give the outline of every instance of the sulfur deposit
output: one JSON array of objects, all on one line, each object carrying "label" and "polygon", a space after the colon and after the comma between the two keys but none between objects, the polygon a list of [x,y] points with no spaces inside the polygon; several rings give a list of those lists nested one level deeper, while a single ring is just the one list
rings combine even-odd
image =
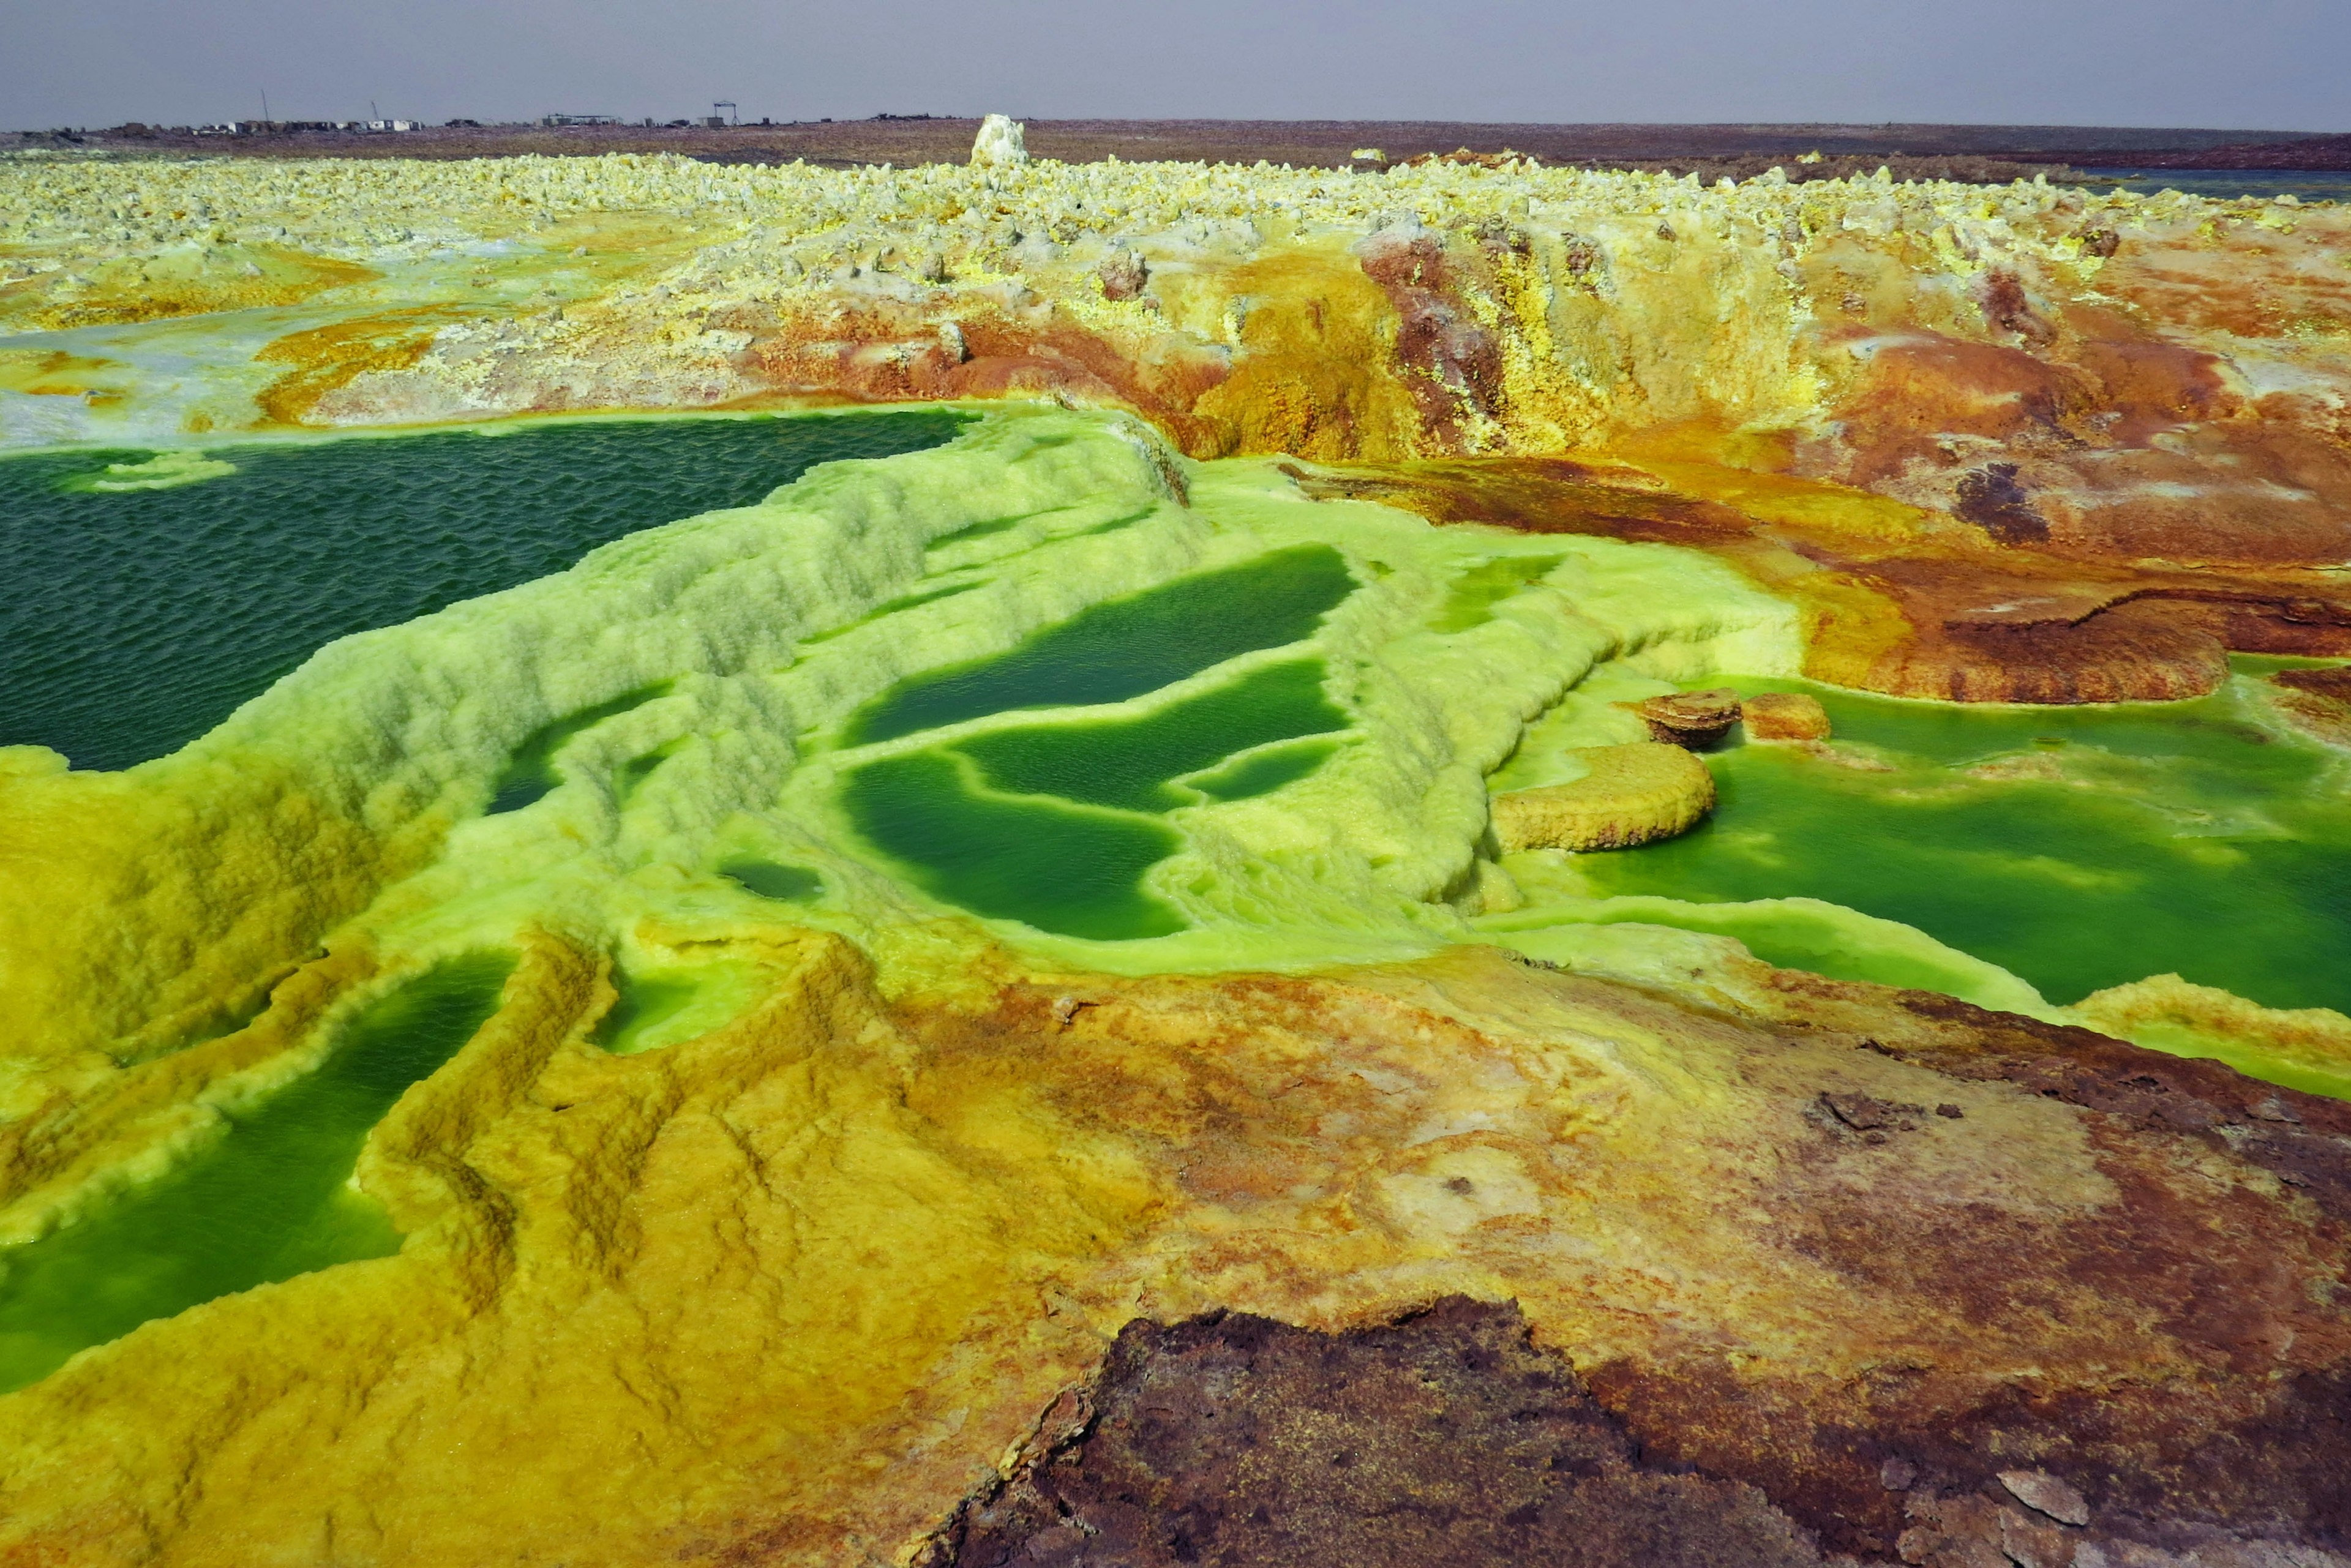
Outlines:
[{"label": "sulfur deposit", "polygon": [[1672,743],[1637,743],[1580,749],[1573,755],[1589,771],[1572,782],[1498,794],[1491,804],[1495,835],[1504,853],[1544,847],[1574,851],[1628,847],[1686,831],[1711,809],[1716,796],[1712,775],[1682,747]]},{"label": "sulfur deposit", "polygon": [[[2185,1565],[2351,1563],[2334,1435],[2351,1416],[2351,1022],[2297,991],[2341,971],[2262,956],[2332,951],[2343,776],[2332,660],[2351,653],[2351,226],[2333,209],[1868,180],[1716,185],[1471,159],[1343,171],[1048,162],[993,120],[967,166],[834,171],[631,158],[423,165],[18,162],[0,176],[0,436],[41,465],[84,560],[210,517],[207,486],[300,517],[345,465],[484,420],[622,444],[684,423],[852,452],[883,404],[924,404],[924,423],[768,489],[615,522],[574,495],[594,548],[339,632],[174,744],[104,771],[27,728],[0,746],[0,1561],[81,1564],[1185,1562],[1521,1562],[1604,1542],[1615,1561]],[[1833,897],[1620,888],[1634,864],[1752,879],[1904,849],[1945,855],[1893,894],[1992,888],[2014,905],[1945,936]],[[2160,922],[2149,864],[2224,883],[2259,918],[2208,915],[2247,993],[2147,969]],[[2079,936],[2088,898],[2149,913],[2084,938],[2061,987],[1984,955],[2029,917]],[[437,549],[518,541],[549,497],[485,486]],[[2040,704],[2022,735],[1979,747],[1951,699]],[[2138,849],[2077,865],[2048,824]],[[192,667],[235,651],[186,627],[171,657]],[[42,678],[117,666],[66,640]],[[378,540],[344,574],[410,570]],[[474,471],[525,471],[487,436]]]}]

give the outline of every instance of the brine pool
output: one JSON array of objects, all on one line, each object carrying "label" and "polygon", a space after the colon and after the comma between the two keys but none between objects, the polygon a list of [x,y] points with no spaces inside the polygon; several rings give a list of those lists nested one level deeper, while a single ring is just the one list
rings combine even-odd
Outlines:
[{"label": "brine pool", "polygon": [[[1735,744],[1708,755],[1721,800],[1699,830],[1662,845],[1517,866],[1529,906],[1455,927],[1463,939],[1523,938],[1552,923],[1628,921],[1734,935],[1767,961],[1844,977],[1947,989],[1948,976],[1899,944],[1871,943],[1809,899],[1907,926],[2023,979],[2054,1003],[2167,970],[2274,1008],[2351,1008],[2351,800],[2345,758],[2267,718],[2255,685],[2267,664],[2242,658],[2228,688],[2199,702],[2095,709],[1957,708],[1729,675],[1696,684],[1813,692],[1831,713],[1836,739],[1822,748]],[[50,453],[0,462],[0,743],[49,745],[86,768],[120,768],[174,751],[329,641],[558,571],[599,544],[674,519],[753,502],[823,460],[912,453],[953,440],[970,416],[934,410],[799,417],[612,419],[217,448],[202,454]],[[1322,632],[1382,566],[1311,541],[1271,549],[1083,607],[1003,651],[907,674],[798,744],[839,764],[833,805],[872,863],[947,907],[1089,942],[1149,941],[1185,927],[1148,875],[1186,843],[1187,812],[1280,797],[1369,740]],[[335,1023],[313,1071],[221,1116],[210,1140],[160,1177],[91,1205],[77,1223],[0,1252],[0,1391],[39,1379],[77,1351],[224,1293],[399,1249],[400,1236],[350,1179],[367,1132],[492,1013],[512,955],[478,951],[442,961]],[[726,1022],[743,1000],[703,976],[624,963],[591,1044],[616,1054],[666,1049]],[[484,821],[541,810],[607,734],[672,695],[666,680],[559,716],[517,745],[487,795]],[[1573,557],[1519,543],[1460,569],[1410,632],[1439,640],[1475,635]],[[826,639],[920,615],[988,585],[976,561],[1026,518],[1012,515],[932,542],[947,567]],[[820,861],[760,851],[709,862],[708,877],[790,918],[831,895]],[[685,742],[622,755],[601,787],[623,813]],[[1134,511],[1072,526],[1060,539],[1114,535],[1152,515]]]},{"label": "brine pool", "polygon": [[[2231,682],[2213,695],[2188,702],[2089,707],[1961,706],[1867,696],[1796,682],[1725,679],[1745,695],[1770,689],[1809,691],[1830,713],[1835,743],[1819,751],[1780,745],[1733,745],[1706,755],[1719,789],[1716,811],[1687,836],[1638,849],[1576,858],[1576,868],[1593,894],[1665,898],[1715,907],[1780,898],[1813,898],[1905,925],[2022,977],[2056,1004],[2162,972],[2231,991],[2272,1008],[2351,1010],[2351,759],[2262,719],[2256,682],[2280,661],[2239,655]],[[1732,910],[1672,912],[1673,923],[1736,935],[1766,961],[1843,977],[1941,988],[1908,958],[1855,946],[1849,936],[1799,909]]]},{"label": "brine pool", "polygon": [[564,569],[598,545],[674,519],[754,502],[823,461],[916,451],[951,440],[964,416],[927,410],[847,416],[605,418],[514,423],[400,435],[293,439],[208,446],[202,455],[81,449],[0,457],[0,745],[43,744],[83,768],[118,769],[166,754],[199,736],[332,639],[400,622]]}]

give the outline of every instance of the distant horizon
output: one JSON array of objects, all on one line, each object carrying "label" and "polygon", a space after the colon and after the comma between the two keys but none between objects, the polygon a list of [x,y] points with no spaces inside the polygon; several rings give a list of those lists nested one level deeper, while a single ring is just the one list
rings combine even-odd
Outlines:
[{"label": "distant horizon", "polygon": [[[2351,135],[2351,127],[2336,130],[2079,121],[1750,120],[1471,120],[1435,117],[1026,115],[1013,112],[1008,117],[1027,124],[1061,125],[1369,127],[1379,126],[1550,131],[1627,129],[1770,132],[1874,132],[1992,131],[2092,136],[2103,132],[2123,135],[2175,134],[2211,146],[2313,140]],[[404,114],[297,114],[279,111],[266,120],[257,113],[176,121],[134,116],[112,122],[0,127],[0,135],[108,134],[134,125],[155,131],[252,124],[359,126],[396,120],[427,130],[478,126],[485,129],[546,128],[553,116],[598,117],[618,129],[704,127],[708,114],[632,114],[574,108],[552,109],[528,116],[497,118],[460,112],[443,119]],[[787,118],[745,114],[724,128],[752,130],[893,121],[977,122],[991,111],[950,112],[883,110],[863,115]]]},{"label": "distant horizon", "polygon": [[2351,130],[2351,7],[2332,0],[1981,0],[1962,17],[1929,0],[1656,0],[1637,8],[1590,0],[1471,0],[1439,16],[1403,0],[1318,0],[1278,9],[1249,0],[1202,0],[1150,14],[1053,0],[868,0],[849,8],[789,0],[677,0],[657,11],[619,0],[403,0],[380,7],[319,6],[308,0],[222,0],[200,9],[158,0],[84,0],[71,6],[16,6],[0,61],[0,116],[28,129],[275,119],[526,121],[554,111],[690,120],[731,99],[746,119],[802,123],[904,111],[967,118],[993,110],[1041,119],[1695,125],[1942,125],[2218,130],[2286,135]]}]

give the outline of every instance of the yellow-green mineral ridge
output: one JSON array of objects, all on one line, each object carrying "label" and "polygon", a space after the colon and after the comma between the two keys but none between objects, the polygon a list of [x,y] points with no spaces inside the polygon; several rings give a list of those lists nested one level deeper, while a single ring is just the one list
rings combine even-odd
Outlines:
[{"label": "yellow-green mineral ridge", "polygon": [[[820,868],[832,893],[811,916],[884,945],[929,908],[860,856],[833,804],[841,775],[871,760],[1061,715],[1026,709],[844,750],[834,734],[849,713],[905,675],[1002,651],[1085,605],[1311,540],[1338,547],[1357,586],[1310,641],[1356,727],[1317,774],[1270,798],[1193,805],[1176,814],[1186,845],[1148,878],[1190,929],[1155,941],[1071,948],[1088,962],[1148,969],[1426,948],[1460,930],[1435,901],[1466,874],[1487,814],[1484,776],[1511,752],[1523,724],[1604,660],[1677,678],[1721,665],[1781,674],[1795,658],[1792,613],[1703,556],[1596,539],[1543,546],[1560,564],[1479,627],[1446,635],[1423,629],[1460,568],[1532,546],[1485,531],[1442,531],[1378,506],[1309,504],[1263,465],[1180,465],[1133,421],[1044,410],[1005,410],[939,453],[830,468],[751,508],[704,517],[606,546],[567,573],[335,644],[192,747],[120,775],[74,774],[35,747],[8,754],[9,854],[28,897],[10,904],[6,1026],[24,1061],[148,1055],[162,1027],[192,1028],[228,988],[295,962],[332,929],[429,954],[533,920],[601,946],[648,915],[751,908],[711,876],[726,855],[762,852]],[[480,815],[507,758],[531,734],[563,716],[665,681],[667,692],[596,727],[564,755],[569,784],[528,812]],[[1161,708],[1302,651],[1267,648],[1088,717]],[[676,747],[623,805],[610,780],[622,763]],[[967,590],[867,621],[875,608],[945,583]],[[1007,516],[1026,520],[966,543],[954,535]]]}]

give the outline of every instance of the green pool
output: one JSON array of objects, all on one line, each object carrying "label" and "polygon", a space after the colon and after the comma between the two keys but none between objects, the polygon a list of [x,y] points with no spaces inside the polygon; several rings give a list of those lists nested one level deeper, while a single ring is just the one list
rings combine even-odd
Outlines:
[{"label": "green pool", "polygon": [[349,1183],[365,1136],[407,1089],[453,1056],[494,1012],[512,960],[484,954],[444,963],[358,1012],[335,1036],[323,1064],[246,1108],[227,1113],[209,1144],[161,1176],[99,1204],[94,1212],[36,1242],[0,1250],[0,1392],[45,1377],[76,1352],[217,1297],[341,1262],[392,1254],[401,1240],[381,1207]]},{"label": "green pool", "polygon": [[[1729,681],[1742,691],[1806,689],[1830,711],[1837,746],[1829,757],[1779,746],[1739,745],[1708,755],[1721,797],[1712,819],[1683,838],[1635,850],[1577,857],[1595,892],[1718,902],[1805,895],[1902,923],[2023,977],[2055,1003],[2069,1003],[2094,990],[2169,971],[2275,1008],[2351,1008],[2351,779],[2340,756],[2259,721],[2250,684],[2268,663],[2241,658],[2238,678],[2215,695],[2188,703],[2071,708],[1959,707],[1878,698],[1790,682]],[[1740,933],[1761,957],[1800,967],[1825,967],[1800,940],[1778,951],[1766,930]]]},{"label": "green pool", "polygon": [[823,461],[916,451],[951,440],[967,417],[939,410],[792,417],[681,417],[538,422],[379,438],[360,436],[217,445],[205,453],[234,471],[159,488],[100,489],[110,468],[150,461],[147,451],[77,450],[0,458],[0,745],[47,745],[81,768],[120,768],[176,750],[338,636],[396,623],[563,570],[589,550],[628,533],[714,509],[748,505]]}]

